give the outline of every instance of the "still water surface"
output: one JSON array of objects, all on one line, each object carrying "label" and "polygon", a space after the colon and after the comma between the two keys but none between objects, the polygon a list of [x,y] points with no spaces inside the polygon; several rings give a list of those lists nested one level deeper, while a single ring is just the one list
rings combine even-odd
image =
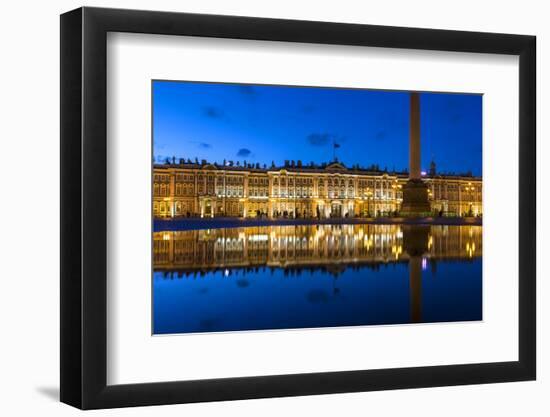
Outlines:
[{"label": "still water surface", "polygon": [[339,225],[275,226],[154,232],[153,327],[155,334],[164,334],[369,325],[482,320],[482,226]]}]

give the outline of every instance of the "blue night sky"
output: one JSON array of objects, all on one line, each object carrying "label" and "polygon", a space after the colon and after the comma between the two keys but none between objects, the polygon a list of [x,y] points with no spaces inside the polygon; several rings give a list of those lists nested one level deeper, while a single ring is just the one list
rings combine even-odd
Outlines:
[{"label": "blue night sky", "polygon": [[[381,169],[403,170],[408,168],[409,95],[405,92],[354,89],[295,87],[205,83],[153,81],[154,155],[156,162],[162,162],[168,157],[197,159],[221,163],[224,159],[252,163],[283,165],[285,160],[301,160],[304,164],[330,162],[333,158],[333,142],[340,144],[335,155],[348,166],[358,164],[366,167],[377,163]],[[422,169],[428,170],[430,161],[434,157],[438,172],[472,173],[480,176],[482,172],[482,99],[481,95],[433,93],[421,93],[421,137]]]}]

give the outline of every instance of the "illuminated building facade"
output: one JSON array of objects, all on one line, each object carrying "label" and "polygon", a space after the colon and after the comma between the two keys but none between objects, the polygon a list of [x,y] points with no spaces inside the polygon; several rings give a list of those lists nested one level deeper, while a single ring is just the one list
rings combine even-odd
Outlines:
[{"label": "illuminated building facade", "polygon": [[[301,218],[360,217],[379,216],[393,214],[400,211],[403,195],[402,189],[408,179],[408,174],[363,169],[358,167],[349,168],[338,162],[320,165],[303,165],[299,162],[286,163],[281,167],[262,167],[250,164],[243,166],[183,160],[154,166],[153,181],[153,214],[155,218],[192,217],[261,217],[275,218],[280,217]],[[482,216],[482,177],[436,174],[433,162],[430,172],[421,178],[427,184],[431,210],[435,215]]]}]

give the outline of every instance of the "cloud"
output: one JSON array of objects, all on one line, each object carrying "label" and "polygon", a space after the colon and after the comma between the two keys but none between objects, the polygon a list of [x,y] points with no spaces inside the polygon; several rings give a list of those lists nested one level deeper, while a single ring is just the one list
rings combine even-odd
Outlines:
[{"label": "cloud", "polygon": [[207,117],[215,119],[219,119],[223,117],[224,115],[223,111],[220,109],[216,107],[212,106],[206,106],[201,110],[203,110],[203,114]]},{"label": "cloud", "polygon": [[244,148],[240,148],[242,149],[239,149],[236,155],[240,157],[249,157],[252,153],[250,149]]},{"label": "cloud", "polygon": [[256,89],[253,86],[249,85],[241,85],[238,87],[238,91],[245,97],[251,99],[256,97],[258,93]]},{"label": "cloud", "polygon": [[193,141],[189,141],[189,143],[193,144],[202,149],[211,149],[213,145],[207,142]]},{"label": "cloud", "polygon": [[310,133],[306,138],[309,144],[313,146],[324,146],[326,145],[333,140],[336,139],[336,136],[332,134],[326,133]]}]

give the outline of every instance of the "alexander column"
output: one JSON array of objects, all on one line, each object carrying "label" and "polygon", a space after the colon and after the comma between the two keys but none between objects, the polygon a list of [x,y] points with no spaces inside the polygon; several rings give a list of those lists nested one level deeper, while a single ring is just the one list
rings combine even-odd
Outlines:
[{"label": "alexander column", "polygon": [[421,178],[421,172],[420,168],[421,164],[420,131],[420,98],[418,92],[410,92],[410,123],[409,146],[409,180],[403,187],[403,200],[400,212],[404,215],[417,216],[426,215],[431,212],[430,204],[428,200],[428,188]]}]

